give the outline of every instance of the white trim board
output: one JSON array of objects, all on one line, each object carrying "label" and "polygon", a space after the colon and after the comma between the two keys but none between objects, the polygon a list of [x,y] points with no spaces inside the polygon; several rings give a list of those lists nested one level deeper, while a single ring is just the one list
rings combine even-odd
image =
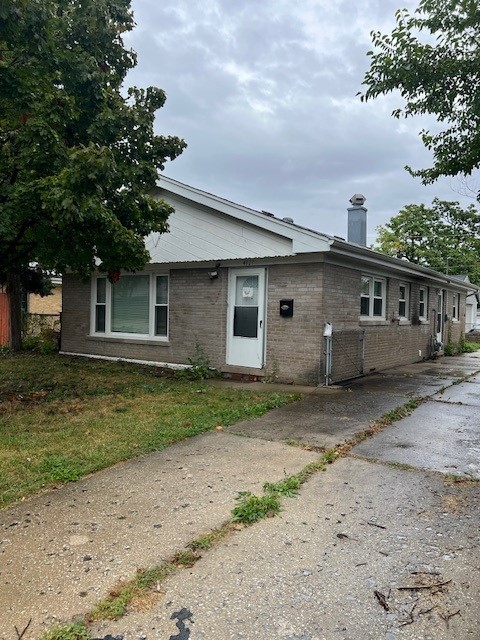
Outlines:
[{"label": "white trim board", "polygon": [[64,351],[59,351],[60,355],[89,358],[90,359],[96,359],[120,362],[126,362],[131,363],[172,369],[175,370],[183,370],[190,369],[191,365],[144,360],[127,358],[107,356],[94,354],[79,353]]}]

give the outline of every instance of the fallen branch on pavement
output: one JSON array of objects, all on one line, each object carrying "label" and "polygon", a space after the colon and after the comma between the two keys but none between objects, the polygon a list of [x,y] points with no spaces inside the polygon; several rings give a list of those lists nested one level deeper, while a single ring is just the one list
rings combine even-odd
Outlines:
[{"label": "fallen branch on pavement", "polygon": [[457,611],[451,614],[444,615],[441,613],[439,613],[439,615],[445,622],[448,629],[449,626],[449,620],[453,617],[457,615],[461,615],[460,610],[457,610]]},{"label": "fallen branch on pavement", "polygon": [[374,594],[381,605],[386,611],[390,611],[390,608],[385,597],[385,595],[380,592],[376,590],[374,590]]},{"label": "fallen branch on pavement", "polygon": [[17,636],[17,640],[21,640],[28,629],[32,621],[32,619],[31,617],[29,621],[21,633],[18,630],[16,626],[14,626]]},{"label": "fallen branch on pavement", "polygon": [[435,583],[428,585],[417,585],[405,586],[397,587],[397,590],[413,590],[430,589],[434,588],[441,587],[452,582],[451,578],[450,580],[445,581],[443,582]]}]

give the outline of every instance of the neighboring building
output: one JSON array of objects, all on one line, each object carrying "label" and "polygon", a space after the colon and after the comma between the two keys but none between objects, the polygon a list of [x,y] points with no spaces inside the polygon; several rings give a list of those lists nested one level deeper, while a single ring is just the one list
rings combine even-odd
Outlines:
[{"label": "neighboring building", "polygon": [[[466,300],[465,323],[465,334],[478,328],[477,327],[477,319],[479,311],[478,308],[478,298],[479,294],[475,285],[471,285],[473,287],[467,293]],[[468,275],[455,275],[453,277],[467,284],[471,284]]]},{"label": "neighboring building", "polygon": [[[37,294],[28,294],[24,293],[22,296],[22,311],[30,320],[34,317],[37,321],[35,324],[34,332],[38,332],[42,327],[46,326],[55,327],[59,324],[62,302],[62,277],[52,277],[53,286],[51,295],[43,297]],[[8,344],[9,340],[10,325],[9,321],[10,315],[7,295],[4,288],[0,287],[0,346]],[[25,324],[28,327],[32,322]]]},{"label": "neighboring building", "polygon": [[407,364],[441,353],[446,340],[458,341],[465,328],[466,297],[472,285],[422,267],[366,249],[366,210],[361,196],[354,196],[349,212],[349,242],[298,226],[289,218],[278,219],[269,213],[252,210],[162,176],[159,180],[156,195],[174,205],[169,234],[153,234],[145,240],[152,260],[143,273],[124,273],[116,284],[111,284],[104,274],[96,273],[87,285],[70,274],[63,277],[62,349],[64,353],[166,364],[187,364],[199,343],[214,366],[225,375],[261,378],[316,385],[338,381],[401,364]]},{"label": "neighboring building", "polygon": [[25,311],[30,314],[56,316],[60,315],[62,308],[62,277],[51,277],[53,287],[50,295],[43,297],[37,294],[28,294],[27,299],[26,307]]}]

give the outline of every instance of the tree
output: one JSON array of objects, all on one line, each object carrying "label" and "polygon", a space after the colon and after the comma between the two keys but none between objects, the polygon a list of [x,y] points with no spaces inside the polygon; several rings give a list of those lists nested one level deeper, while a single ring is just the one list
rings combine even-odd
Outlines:
[{"label": "tree", "polygon": [[411,262],[453,275],[468,275],[471,282],[480,285],[480,233],[480,215],[474,205],[470,205],[466,210],[462,209],[458,202],[450,202],[434,199],[431,207],[412,204],[406,206],[385,225],[377,228],[378,236],[375,249],[390,256],[406,259]]},{"label": "tree", "polygon": [[382,35],[379,31],[370,33],[377,52],[369,51],[371,65],[365,76],[363,83],[367,88],[361,99],[365,101],[398,90],[405,101],[405,107],[392,111],[396,118],[432,113],[443,126],[443,130],[435,133],[423,129],[420,134],[424,145],[433,152],[433,167],[414,171],[410,166],[405,168],[414,176],[421,177],[424,184],[432,183],[441,176],[469,175],[480,166],[480,5],[478,0],[421,0],[413,16],[405,8],[396,12],[396,27],[390,35]]},{"label": "tree", "polygon": [[174,210],[163,201],[156,201],[149,195],[166,160],[176,158],[187,145],[177,137],[155,135],[153,129],[155,113],[165,103],[165,93],[157,88],[131,88],[122,94],[122,86],[127,72],[136,65],[136,54],[124,47],[122,35],[135,25],[128,0],[7,0],[0,4],[0,281],[6,282],[10,300],[12,348],[20,347],[20,280],[28,281],[31,265],[64,273],[68,269],[86,279],[96,266],[104,272],[142,269],[149,258],[142,239],[152,231],[166,232],[168,215]]}]

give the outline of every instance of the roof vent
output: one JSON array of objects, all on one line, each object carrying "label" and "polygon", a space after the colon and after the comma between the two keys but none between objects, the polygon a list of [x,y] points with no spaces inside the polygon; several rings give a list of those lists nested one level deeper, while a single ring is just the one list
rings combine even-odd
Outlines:
[{"label": "roof vent", "polygon": [[361,206],[365,203],[366,199],[364,195],[360,194],[354,194],[349,200],[352,205],[357,206]]},{"label": "roof vent", "polygon": [[293,218],[289,217],[283,217],[282,220],[287,223],[292,224],[294,224],[294,222]]},{"label": "roof vent", "polygon": [[276,216],[272,213],[264,210],[262,210],[262,214],[263,214],[269,217],[274,217]]}]

